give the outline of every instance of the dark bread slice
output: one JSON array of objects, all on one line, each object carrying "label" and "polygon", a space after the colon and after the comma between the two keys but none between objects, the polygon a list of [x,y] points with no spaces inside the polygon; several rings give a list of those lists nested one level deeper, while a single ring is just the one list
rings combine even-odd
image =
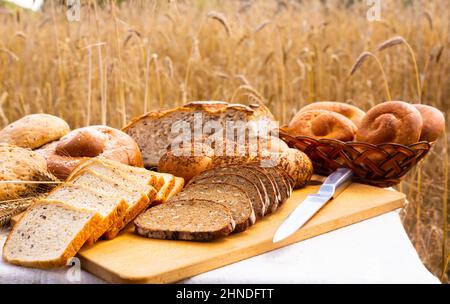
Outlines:
[{"label": "dark bread slice", "polygon": [[134,222],[137,233],[150,238],[199,241],[208,241],[229,235],[234,230],[235,226],[231,213],[228,208],[221,204],[217,204],[206,200],[192,200],[190,201],[182,201],[164,204],[153,207],[149,209],[136,218]]},{"label": "dark bread slice", "polygon": [[230,210],[236,225],[235,232],[242,232],[255,223],[255,214],[250,200],[246,193],[238,187],[234,185],[223,183],[210,183],[206,184],[194,184],[190,185],[171,199],[169,203],[174,203],[178,201],[183,201],[195,199],[209,200],[224,205]]},{"label": "dark bread slice", "polygon": [[270,204],[268,209],[267,210],[267,214],[270,213],[274,212],[277,208],[281,200],[277,185],[276,184],[273,177],[269,173],[265,172],[262,168],[256,165],[241,165],[238,167],[243,168],[247,168],[251,170],[259,176],[264,185],[270,200]]},{"label": "dark bread slice", "polygon": [[192,181],[191,185],[199,184],[218,183],[225,183],[234,185],[238,187],[247,194],[251,201],[253,209],[255,213],[257,219],[262,218],[264,214],[265,207],[263,198],[256,184],[246,177],[238,174],[230,173],[219,172],[215,175],[198,178]]},{"label": "dark bread slice", "polygon": [[267,212],[267,210],[270,205],[270,199],[263,183],[257,175],[251,169],[247,168],[243,168],[236,166],[228,166],[224,167],[219,167],[208,170],[203,172],[199,175],[193,179],[192,179],[190,183],[195,183],[199,179],[213,176],[217,176],[219,174],[233,174],[241,176],[246,178],[253,182],[256,186],[263,200],[263,204],[257,204],[257,202],[252,202],[256,216],[259,218],[263,217]]},{"label": "dark bread slice", "polygon": [[284,203],[290,196],[292,191],[291,186],[288,181],[285,180],[285,178],[282,173],[281,170],[276,167],[263,167],[262,169],[265,171],[270,173],[274,179],[278,188],[280,195],[280,204]]}]

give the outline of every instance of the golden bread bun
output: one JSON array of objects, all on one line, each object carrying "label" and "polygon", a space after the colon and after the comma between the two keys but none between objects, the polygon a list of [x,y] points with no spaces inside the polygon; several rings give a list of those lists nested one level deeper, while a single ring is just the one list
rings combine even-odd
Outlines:
[{"label": "golden bread bun", "polygon": [[433,142],[442,134],[445,128],[445,119],[443,113],[438,109],[431,106],[420,104],[414,104],[413,106],[418,109],[422,117],[423,122],[422,133],[421,131],[420,141],[424,141]]},{"label": "golden bread bun", "polygon": [[341,114],[325,110],[309,110],[307,111],[301,111],[296,114],[288,125],[288,131],[295,136],[307,136],[319,139],[335,139],[343,141],[353,141],[357,128],[355,124],[349,119]]},{"label": "golden bread bun", "polygon": [[301,112],[305,111],[314,110],[325,110],[341,114],[353,121],[356,126],[359,126],[360,123],[365,114],[365,112],[355,106],[349,104],[338,102],[324,101],[322,102],[315,102],[308,105],[304,107],[300,110]]},{"label": "golden bread bun", "polygon": [[389,101],[377,105],[368,111],[364,117],[358,130],[356,136],[356,140],[373,144],[394,143],[405,145],[409,145],[418,142],[419,140],[423,124],[422,118],[420,112],[412,105],[408,103],[400,101]]}]

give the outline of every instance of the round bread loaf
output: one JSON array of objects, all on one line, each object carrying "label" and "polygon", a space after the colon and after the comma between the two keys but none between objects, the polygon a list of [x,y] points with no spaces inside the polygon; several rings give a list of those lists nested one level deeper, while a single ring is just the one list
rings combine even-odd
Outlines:
[{"label": "round bread loaf", "polygon": [[0,131],[0,142],[6,143],[24,148],[35,149],[60,138],[70,132],[70,127],[65,121],[58,117],[47,114],[31,114],[20,119],[10,124]]},{"label": "round bread loaf", "polygon": [[202,172],[211,168],[213,160],[214,154],[213,150],[207,145],[198,142],[194,144],[188,144],[182,147],[168,150],[160,159],[158,165],[158,171],[172,174],[179,177],[183,177],[186,183]]},{"label": "round bread loaf", "polygon": [[420,113],[423,121],[423,125],[420,137],[420,141],[424,141],[433,142],[442,134],[445,128],[445,119],[443,113],[438,109],[431,106],[420,104],[415,104],[413,105]]},{"label": "round bread loaf", "polygon": [[400,101],[389,101],[377,105],[369,110],[364,117],[358,130],[356,137],[357,141],[365,142],[373,144],[394,143],[405,145],[409,145],[418,142],[419,140],[423,124],[422,118],[420,112],[413,105]]},{"label": "round bread loaf", "polygon": [[337,113],[343,115],[353,121],[356,126],[359,126],[365,114],[365,112],[355,106],[349,104],[338,102],[325,101],[321,102],[315,102],[308,105],[304,107],[300,110],[302,112],[312,110],[326,110]]},{"label": "round bread loaf", "polygon": [[285,153],[280,154],[278,163],[277,167],[283,169],[293,181],[294,188],[299,188],[305,186],[307,182],[311,179],[313,172],[313,166],[311,161],[308,156],[304,153],[294,148],[290,148]]},{"label": "round bread loaf", "polygon": [[295,136],[307,136],[319,139],[335,139],[343,141],[353,141],[357,128],[355,124],[349,119],[341,114],[325,110],[309,110],[307,111],[301,111],[296,114],[288,125],[288,131]]},{"label": "round bread loaf", "polygon": [[[6,182],[11,181],[7,183],[0,183],[0,200],[11,200],[35,194],[40,190],[49,189],[45,186],[32,182],[47,181],[56,181],[57,179],[47,171],[47,164],[45,159],[38,154],[30,150],[1,143],[0,146],[0,161],[1,165],[0,170],[0,181]],[[20,183],[17,181],[28,181],[32,183]]]},{"label": "round bread loaf", "polygon": [[35,150],[47,160],[48,170],[60,179],[65,179],[79,164],[87,159],[96,157],[114,160],[121,163],[133,166],[142,167],[143,163],[139,148],[133,139],[126,134],[119,130],[105,126],[92,126],[74,130],[59,140],[46,145],[40,149]]}]

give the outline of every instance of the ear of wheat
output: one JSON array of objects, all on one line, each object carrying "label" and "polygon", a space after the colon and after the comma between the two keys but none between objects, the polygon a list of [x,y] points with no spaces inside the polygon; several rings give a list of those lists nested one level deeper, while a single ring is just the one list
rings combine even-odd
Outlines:
[{"label": "ear of wheat", "polygon": [[217,21],[223,26],[228,36],[231,36],[231,29],[228,22],[226,16],[221,13],[215,11],[211,11],[207,13],[207,17]]},{"label": "ear of wheat", "polygon": [[412,60],[415,72],[416,80],[416,85],[419,101],[421,104],[422,94],[420,76],[418,66],[414,52],[411,46],[404,38],[400,36],[396,36],[381,43],[378,47],[378,51],[382,51],[395,46],[403,44],[407,47]]}]

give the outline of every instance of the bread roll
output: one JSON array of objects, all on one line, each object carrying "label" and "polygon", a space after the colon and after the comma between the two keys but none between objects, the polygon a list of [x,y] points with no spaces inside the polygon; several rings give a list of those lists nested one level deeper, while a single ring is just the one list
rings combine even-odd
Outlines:
[{"label": "bread roll", "polygon": [[443,132],[445,128],[445,119],[443,113],[437,109],[431,106],[420,104],[414,104],[413,106],[418,109],[422,117],[423,123],[422,131],[421,132],[420,141],[434,142]]},{"label": "bread roll", "polygon": [[114,160],[121,163],[133,166],[142,167],[143,163],[139,148],[131,137],[119,130],[105,126],[92,126],[74,130],[59,140],[46,145],[36,151],[47,159],[48,170],[61,179],[66,179],[75,168],[82,162],[90,158],[96,157]]},{"label": "bread roll", "polygon": [[6,143],[24,148],[35,149],[60,138],[70,132],[70,127],[65,121],[55,116],[47,114],[31,114],[20,119],[10,124],[0,131],[0,142]]},{"label": "bread roll", "polygon": [[296,114],[288,125],[288,132],[295,136],[307,136],[319,139],[335,139],[343,141],[353,141],[357,128],[355,124],[351,120],[340,114],[334,112],[323,110],[309,110],[307,111],[301,111]]},{"label": "bread roll", "polygon": [[325,101],[321,102],[315,102],[308,105],[304,107],[300,110],[301,112],[305,111],[314,110],[325,110],[341,114],[353,121],[356,126],[359,126],[365,114],[365,112],[355,106],[349,104],[338,102]]},{"label": "bread roll", "polygon": [[418,142],[419,140],[423,124],[422,118],[420,112],[413,105],[400,101],[390,101],[379,104],[368,111],[364,117],[358,130],[356,137],[357,141],[365,142],[373,144],[394,143],[405,145],[409,145]]}]

